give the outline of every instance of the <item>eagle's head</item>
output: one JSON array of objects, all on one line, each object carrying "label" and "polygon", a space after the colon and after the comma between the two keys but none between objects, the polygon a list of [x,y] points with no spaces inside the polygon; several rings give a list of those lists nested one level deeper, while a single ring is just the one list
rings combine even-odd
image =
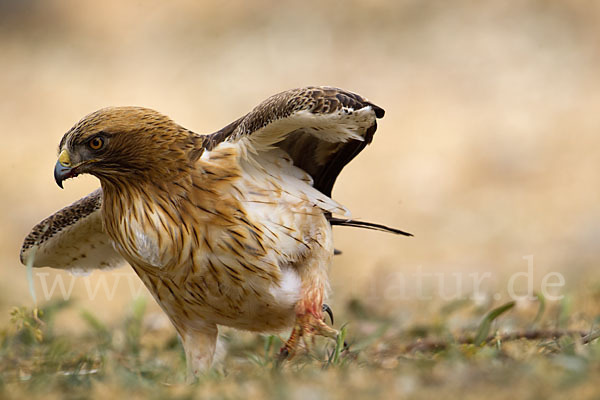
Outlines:
[{"label": "eagle's head", "polygon": [[63,137],[59,146],[59,156],[54,171],[55,180],[61,188],[63,180],[85,173],[95,175],[104,183],[130,182],[136,180],[156,180],[169,179],[190,163],[190,154],[197,146],[198,136],[173,122],[170,118],[150,109],[139,107],[109,107],[94,112],[86,116],[68,131]]}]

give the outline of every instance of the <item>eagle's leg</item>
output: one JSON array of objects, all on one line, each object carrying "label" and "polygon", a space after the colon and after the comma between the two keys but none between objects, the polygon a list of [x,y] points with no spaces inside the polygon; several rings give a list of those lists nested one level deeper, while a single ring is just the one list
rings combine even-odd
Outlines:
[{"label": "eagle's leg", "polygon": [[216,347],[218,332],[217,326],[213,324],[207,324],[203,326],[191,328],[187,326],[183,329],[178,329],[183,345],[186,357],[187,369],[187,381],[192,382],[197,377],[211,367]]},{"label": "eagle's leg", "polygon": [[280,358],[292,358],[297,352],[301,341],[308,347],[309,341],[313,341],[315,336],[323,336],[336,340],[338,331],[330,327],[325,323],[323,315],[323,310],[329,307],[323,307],[324,286],[313,274],[307,286],[305,281],[302,299],[296,304],[296,320],[291,335],[280,351]]},{"label": "eagle's leg", "polygon": [[301,341],[308,347],[310,339],[311,343],[315,336],[321,336],[330,338],[336,340],[338,333],[338,331],[328,326],[320,315],[318,317],[311,313],[303,313],[296,316],[296,321],[291,334],[289,338],[280,351],[281,358],[291,358],[296,354]]}]

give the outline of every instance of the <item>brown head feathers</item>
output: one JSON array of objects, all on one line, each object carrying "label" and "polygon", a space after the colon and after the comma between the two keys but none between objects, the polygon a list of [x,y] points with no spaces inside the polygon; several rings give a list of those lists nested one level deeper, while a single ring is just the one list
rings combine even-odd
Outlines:
[{"label": "brown head feathers", "polygon": [[94,112],[84,117],[64,135],[60,143],[59,152],[66,149],[74,165],[84,163],[78,173],[89,173],[98,177],[105,183],[127,180],[129,184],[134,180],[147,179],[152,180],[169,179],[189,166],[189,153],[203,142],[199,136],[177,124],[168,117],[156,111],[141,107],[107,107]]}]

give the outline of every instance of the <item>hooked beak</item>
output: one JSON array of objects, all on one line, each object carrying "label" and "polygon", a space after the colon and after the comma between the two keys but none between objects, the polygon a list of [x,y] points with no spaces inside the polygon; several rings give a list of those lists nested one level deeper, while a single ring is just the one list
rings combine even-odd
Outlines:
[{"label": "hooked beak", "polygon": [[76,175],[74,168],[72,167],[69,154],[66,149],[63,149],[60,154],[55,166],[54,173],[54,177],[57,184],[60,188],[63,188],[62,182],[66,179],[73,177]]}]

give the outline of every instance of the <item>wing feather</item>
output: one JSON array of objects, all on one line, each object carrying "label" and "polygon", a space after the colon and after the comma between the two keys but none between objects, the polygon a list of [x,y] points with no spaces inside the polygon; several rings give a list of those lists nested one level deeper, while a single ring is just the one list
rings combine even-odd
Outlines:
[{"label": "wing feather", "polygon": [[36,225],[26,237],[21,248],[20,257],[22,263],[26,264],[30,257],[34,257],[33,267],[48,267],[71,270],[73,272],[87,272],[93,269],[110,269],[121,265],[126,262],[114,249],[110,238],[103,229],[101,216],[102,190],[98,189],[85,197],[55,213]]},{"label": "wing feather", "polygon": [[220,130],[208,136],[205,145],[209,151],[223,142],[243,142],[248,156],[259,155],[276,147],[288,152],[295,166],[304,170],[313,178],[314,186],[318,191],[330,197],[334,182],[341,171],[365,146],[371,142],[377,126],[376,119],[384,116],[384,110],[355,93],[332,87],[307,87],[286,91],[272,96],[260,104],[249,113]]}]

